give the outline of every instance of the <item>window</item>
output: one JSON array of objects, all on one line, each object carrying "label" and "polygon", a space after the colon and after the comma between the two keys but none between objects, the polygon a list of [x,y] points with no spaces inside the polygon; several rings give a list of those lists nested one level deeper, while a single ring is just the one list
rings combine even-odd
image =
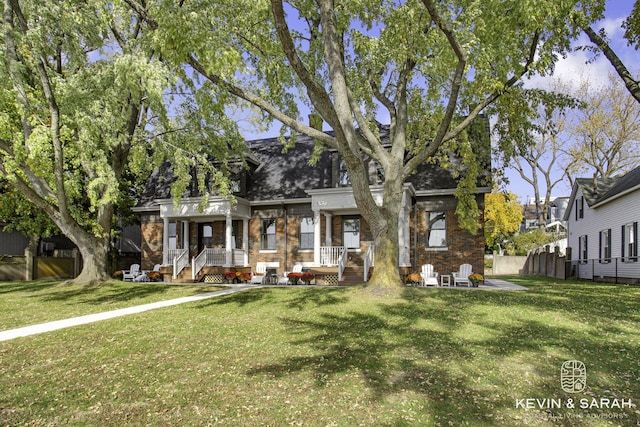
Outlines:
[{"label": "window", "polygon": [[304,217],[300,219],[300,249],[312,249],[314,246],[314,225],[312,217]]},{"label": "window", "polygon": [[346,164],[343,160],[340,161],[339,170],[339,186],[350,186],[351,184],[349,174],[347,169]]},{"label": "window", "polygon": [[261,250],[276,250],[276,219],[267,219],[262,221],[261,246]]},{"label": "window", "polygon": [[623,262],[630,262],[637,261],[638,249],[637,241],[638,235],[638,222],[633,222],[622,226],[622,249],[621,254]]},{"label": "window", "polygon": [[175,222],[169,222],[168,237],[168,249],[177,249],[177,223]]},{"label": "window", "polygon": [[584,218],[584,196],[583,196],[578,199],[576,199],[575,204],[575,220],[581,219]]},{"label": "window", "polygon": [[587,246],[588,242],[587,237],[588,236],[584,235],[579,237],[579,258],[578,258],[581,263],[586,263],[588,258],[588,248]]},{"label": "window", "polygon": [[427,238],[427,248],[443,248],[447,247],[446,224],[446,213],[438,211],[427,211],[427,228],[426,232]]},{"label": "window", "polygon": [[607,229],[600,232],[600,243],[599,262],[604,263],[611,262],[611,229]]},{"label": "window", "polygon": [[348,249],[360,249],[360,218],[353,218],[351,219],[343,219],[343,242],[344,246]]}]

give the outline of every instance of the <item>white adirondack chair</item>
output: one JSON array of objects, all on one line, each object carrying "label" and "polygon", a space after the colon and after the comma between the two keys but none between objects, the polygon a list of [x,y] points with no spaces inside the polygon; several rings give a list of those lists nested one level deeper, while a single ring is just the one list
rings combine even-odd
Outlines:
[{"label": "white adirondack chair", "polygon": [[422,267],[420,275],[421,275],[422,279],[421,285],[424,286],[430,286],[428,285],[438,286],[438,273],[434,271],[433,265],[429,264],[423,264]]},{"label": "white adirondack chair", "polygon": [[250,283],[253,284],[262,284],[264,278],[265,278],[266,274],[267,264],[263,262],[257,262],[255,272],[256,273],[252,272]]},{"label": "white adirondack chair", "polygon": [[140,271],[140,265],[138,264],[132,264],[129,270],[123,270],[123,280],[128,281],[132,281],[141,274]]},{"label": "white adirondack chair", "polygon": [[458,272],[454,272],[452,273],[454,281],[454,286],[456,286],[460,283],[461,284],[466,284],[469,288],[471,285],[471,281],[470,283],[469,277],[472,273],[472,264],[461,264]]}]

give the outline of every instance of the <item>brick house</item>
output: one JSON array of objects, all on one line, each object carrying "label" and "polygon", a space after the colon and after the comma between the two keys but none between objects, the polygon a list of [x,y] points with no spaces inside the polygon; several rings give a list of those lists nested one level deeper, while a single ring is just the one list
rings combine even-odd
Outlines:
[{"label": "brick house", "polygon": [[[298,264],[315,274],[316,282],[325,284],[363,282],[370,269],[369,262],[374,240],[367,223],[359,214],[346,171],[338,153],[330,150],[324,151],[316,163],[309,164],[314,146],[313,140],[305,136],[298,136],[294,147],[283,153],[282,143],[276,137],[246,142],[253,156],[248,159],[249,169],[238,168],[233,178],[235,203],[212,195],[205,206],[199,206],[202,200],[194,189],[176,205],[169,193],[169,185],[173,179],[169,165],[158,169],[149,180],[142,202],[135,209],[141,217],[142,251],[142,269],[150,269],[156,264],[161,264],[165,279],[218,282],[226,271],[253,271],[258,263],[267,262],[272,272],[280,276]],[[441,275],[457,270],[461,263],[471,263],[476,271],[483,271],[484,239],[482,231],[473,236],[459,227],[455,213],[457,202],[454,194],[457,183],[453,173],[434,164],[424,164],[405,185],[399,227],[400,251],[400,268],[403,273],[418,272],[422,264],[431,263]],[[489,168],[489,152],[488,122],[482,121],[482,126],[476,126],[474,144],[487,172]],[[371,160],[367,165],[374,198],[382,204],[382,173]],[[479,184],[477,202],[482,212],[484,205],[484,193],[490,192],[490,187]],[[388,136],[389,126],[381,126],[381,137]]]}]

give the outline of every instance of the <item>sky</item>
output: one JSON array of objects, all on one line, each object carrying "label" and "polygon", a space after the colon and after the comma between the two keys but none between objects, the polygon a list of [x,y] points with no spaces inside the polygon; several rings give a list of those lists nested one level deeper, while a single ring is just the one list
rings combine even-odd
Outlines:
[{"label": "sky", "polygon": [[[638,75],[640,68],[638,64],[638,52],[627,46],[627,42],[623,37],[622,22],[629,14],[633,5],[633,0],[606,0],[605,19],[596,23],[594,29],[605,28],[612,46],[625,65],[629,68],[633,75]],[[587,65],[586,62],[594,56],[590,52],[579,51],[572,53],[557,63],[553,78],[557,78],[576,87],[585,78],[591,81],[607,81],[609,73],[615,73],[614,69],[603,55],[599,55],[595,62]],[[504,187],[518,196],[518,200],[522,203],[533,196],[533,187],[522,179],[515,169],[505,171],[510,183]],[[555,186],[552,192],[552,196],[569,196],[571,191],[568,180]],[[551,79],[538,77],[527,83],[527,86],[546,87]],[[573,45],[577,46],[592,45],[583,34]],[[561,171],[556,171],[556,177],[561,177]],[[542,187],[541,191],[543,196],[546,188]]]}]

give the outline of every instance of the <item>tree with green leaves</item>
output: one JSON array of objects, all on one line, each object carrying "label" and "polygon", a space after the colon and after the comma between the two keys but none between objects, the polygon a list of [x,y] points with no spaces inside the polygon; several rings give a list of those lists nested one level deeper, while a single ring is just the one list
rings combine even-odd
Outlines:
[{"label": "tree with green leaves", "polygon": [[[438,153],[455,152],[463,161],[457,194],[459,222],[468,229],[477,232],[479,211],[474,194],[478,169],[472,141],[464,134],[475,119],[521,79],[532,74],[550,72],[557,57],[569,49],[570,41],[579,31],[569,18],[577,2],[462,0],[442,2],[411,0],[399,2],[318,0],[314,1],[219,1],[125,0],[155,32],[152,38],[163,57],[179,66],[187,65],[212,85],[210,97],[217,99],[224,94],[231,94],[283,124],[283,128],[315,138],[318,152],[330,148],[338,151],[347,168],[358,208],[370,227],[375,239],[375,270],[369,284],[389,289],[402,287],[398,267],[398,220],[403,184],[421,163],[436,160]],[[375,203],[366,174],[365,161],[375,160],[384,172],[383,205]],[[303,105],[321,118],[332,133],[317,130],[300,117]],[[380,116],[391,122],[389,143],[382,142],[375,122]],[[585,16],[595,19],[602,12],[595,1],[582,2]]]},{"label": "tree with green leaves", "polygon": [[[129,7],[115,1],[78,2],[70,0],[5,0],[3,4],[0,75],[0,173],[17,191],[51,219],[60,230],[77,245],[83,260],[83,269],[75,282],[82,283],[98,282],[109,278],[108,254],[112,228],[118,208],[133,190],[128,178],[146,173],[168,155],[172,156],[175,172],[181,177],[174,184],[178,195],[184,189],[195,167],[209,165],[208,175],[225,184],[223,167],[214,167],[206,160],[218,156],[220,166],[241,140],[233,122],[221,111],[209,108],[209,98],[199,104],[196,85],[187,78],[180,80],[165,67],[157,52],[146,43],[145,27]],[[167,112],[171,103],[173,114]]]},{"label": "tree with green leaves", "polygon": [[484,210],[485,224],[484,234],[485,236],[485,246],[490,249],[495,250],[508,237],[519,231],[523,218],[523,206],[519,203],[515,194],[511,192],[502,192],[494,191],[485,195],[485,206]]}]

